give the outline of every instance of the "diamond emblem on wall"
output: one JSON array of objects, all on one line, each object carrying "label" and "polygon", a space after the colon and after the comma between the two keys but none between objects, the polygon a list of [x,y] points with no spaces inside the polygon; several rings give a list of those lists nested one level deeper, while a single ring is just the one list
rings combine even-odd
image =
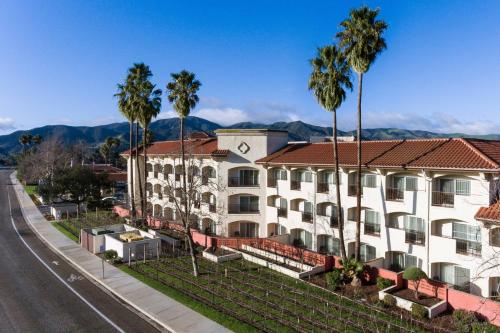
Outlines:
[{"label": "diamond emblem on wall", "polygon": [[240,152],[244,154],[246,154],[250,149],[249,145],[247,143],[243,142],[237,147]]}]

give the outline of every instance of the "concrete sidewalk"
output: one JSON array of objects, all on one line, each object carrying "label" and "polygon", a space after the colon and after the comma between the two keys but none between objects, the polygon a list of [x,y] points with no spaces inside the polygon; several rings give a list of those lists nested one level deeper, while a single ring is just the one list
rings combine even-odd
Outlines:
[{"label": "concrete sidewalk", "polygon": [[84,249],[53,227],[42,215],[13,173],[11,179],[25,219],[37,235],[54,250],[88,276],[103,286],[115,295],[165,328],[173,332],[191,332],[195,333],[222,332],[231,332],[231,331],[156,290],[148,286],[109,264],[105,262],[105,279],[102,278],[102,260]]}]

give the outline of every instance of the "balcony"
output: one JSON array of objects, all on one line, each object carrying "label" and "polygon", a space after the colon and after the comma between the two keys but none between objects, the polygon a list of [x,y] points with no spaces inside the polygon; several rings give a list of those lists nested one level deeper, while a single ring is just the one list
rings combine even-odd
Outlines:
[{"label": "balcony", "polygon": [[302,212],[302,222],[311,223],[312,223],[312,213],[308,212]]},{"label": "balcony", "polygon": [[329,191],[329,184],[327,183],[318,183],[317,186],[317,192],[320,193],[328,193]]},{"label": "balcony", "polygon": [[405,242],[411,244],[421,245],[425,245],[425,232],[412,230],[405,230]]},{"label": "balcony", "polygon": [[450,207],[454,207],[454,193],[452,192],[447,192],[433,191],[432,194],[432,206]]},{"label": "balcony", "polygon": [[181,179],[181,174],[175,174],[175,181],[180,181]]},{"label": "balcony", "polygon": [[229,206],[228,213],[231,214],[259,214],[259,209],[246,206],[242,206],[238,204],[232,204]]},{"label": "balcony", "polygon": [[380,224],[376,224],[368,223],[365,222],[364,227],[364,234],[368,235],[379,236],[380,236]]},{"label": "balcony", "polygon": [[[349,185],[348,188],[348,196],[356,196],[357,194],[357,186],[355,185]],[[363,193],[363,187],[361,187],[361,196]]]},{"label": "balcony", "polygon": [[387,188],[386,191],[386,200],[393,201],[403,201],[404,199],[404,191],[400,189],[394,188]]},{"label": "balcony", "polygon": [[481,247],[482,249],[481,243],[477,242],[474,242],[460,239],[456,239],[456,253],[459,254],[465,255],[476,256],[480,257],[481,255]]},{"label": "balcony", "polygon": [[277,216],[280,217],[285,217],[286,219],[287,215],[287,209],[285,208],[278,207],[277,210]]},{"label": "balcony", "polygon": [[159,172],[158,171],[154,171],[153,173],[153,177],[157,179],[158,177]]},{"label": "balcony", "polygon": [[276,188],[277,186],[277,180],[274,178],[268,178],[267,183],[267,187]]},{"label": "balcony", "polygon": [[257,187],[260,185],[259,184],[252,181],[245,180],[238,177],[229,177],[228,186],[231,187]]},{"label": "balcony", "polygon": [[329,217],[330,221],[330,227],[334,228],[338,228],[339,226],[338,220],[337,216],[331,216]]},{"label": "balcony", "polygon": [[208,203],[209,211],[209,212],[214,213],[216,212],[216,204],[214,204],[210,203],[209,205]]},{"label": "balcony", "polygon": [[290,189],[293,190],[299,190],[297,191],[301,190],[301,183],[300,181],[292,180],[290,185]]}]

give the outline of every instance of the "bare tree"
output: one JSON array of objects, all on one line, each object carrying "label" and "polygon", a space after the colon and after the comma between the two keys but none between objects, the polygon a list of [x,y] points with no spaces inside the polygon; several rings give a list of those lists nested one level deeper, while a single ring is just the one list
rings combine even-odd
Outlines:
[{"label": "bare tree", "polygon": [[[170,217],[163,217],[167,223],[178,223],[182,225],[182,232],[186,238],[193,263],[193,272],[194,276],[198,276],[198,264],[191,231],[193,229],[211,233],[207,228],[203,229],[203,218],[209,218],[215,225],[220,224],[224,209],[222,204],[217,198],[216,193],[223,191],[218,173],[214,179],[213,174],[208,175],[203,173],[205,167],[213,167],[200,158],[197,158],[188,147],[185,156],[185,176],[181,173],[182,165],[180,158],[180,154],[172,156],[174,159],[174,163],[172,167],[172,175],[165,176],[160,189],[161,193],[157,193],[158,186],[149,189],[148,194],[149,202],[155,196],[164,198],[168,200],[166,207],[172,208],[176,215],[172,220],[167,219]],[[151,215],[159,215],[154,213],[154,205],[149,206],[153,211]],[[214,220],[212,216],[218,216]],[[210,228],[214,226],[206,226]],[[183,186],[185,180],[185,186]]]}]

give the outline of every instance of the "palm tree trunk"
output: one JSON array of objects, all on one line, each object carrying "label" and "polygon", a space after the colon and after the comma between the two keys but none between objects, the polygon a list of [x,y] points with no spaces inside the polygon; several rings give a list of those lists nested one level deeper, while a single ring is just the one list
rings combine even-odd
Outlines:
[{"label": "palm tree trunk", "polygon": [[337,122],[336,111],[333,111],[333,151],[335,163],[335,178],[336,196],[337,216],[339,232],[340,249],[342,261],[347,258],[345,246],[344,233],[344,223],[342,211],[340,192],[340,187],[339,164],[338,150],[337,129]]},{"label": "palm tree trunk", "polygon": [[141,216],[144,217],[143,195],[142,187],[142,183],[140,170],[139,157],[139,151],[138,153],[139,147],[138,141],[139,135],[139,125],[140,124],[136,123],[135,132],[135,144],[136,148],[135,153],[136,161],[137,175],[138,179],[137,182],[139,185],[139,196],[141,211]]},{"label": "palm tree trunk", "polygon": [[361,194],[362,190],[361,185],[361,152],[362,148],[361,146],[362,140],[361,136],[362,130],[361,110],[362,92],[363,73],[359,73],[358,88],[358,96],[357,119],[357,162],[356,189],[357,204],[356,217],[356,227],[355,250],[355,259],[359,261],[360,259],[360,248],[361,244],[360,240],[361,218]]},{"label": "palm tree trunk", "polygon": [[[146,210],[147,204],[147,185],[146,187],[147,181],[147,167],[146,169],[147,161],[147,146],[146,141],[147,131],[147,127],[143,127],[143,149],[144,153],[143,170],[143,184],[140,186],[143,186],[143,190],[145,195],[143,197],[142,208],[143,206]],[[143,219],[147,218],[147,213],[144,209],[143,214]],[[145,222],[144,220],[143,223]]]},{"label": "palm tree trunk", "polygon": [[181,142],[182,174],[182,183],[183,189],[182,194],[181,203],[184,207],[183,221],[187,239],[188,239],[189,250],[192,261],[193,270],[193,274],[195,277],[199,276],[197,259],[194,250],[194,242],[191,235],[190,231],[189,216],[188,212],[189,212],[187,200],[187,185],[186,174],[185,157],[184,134],[184,119],[181,115],[180,120],[180,138]]},{"label": "palm tree trunk", "polygon": [[130,201],[131,199],[130,206],[132,219],[134,220],[136,216],[135,199],[134,177],[133,166],[134,168],[133,161],[132,151],[133,147],[133,123],[131,120],[129,123],[129,137],[130,159],[130,176],[131,186]]}]

